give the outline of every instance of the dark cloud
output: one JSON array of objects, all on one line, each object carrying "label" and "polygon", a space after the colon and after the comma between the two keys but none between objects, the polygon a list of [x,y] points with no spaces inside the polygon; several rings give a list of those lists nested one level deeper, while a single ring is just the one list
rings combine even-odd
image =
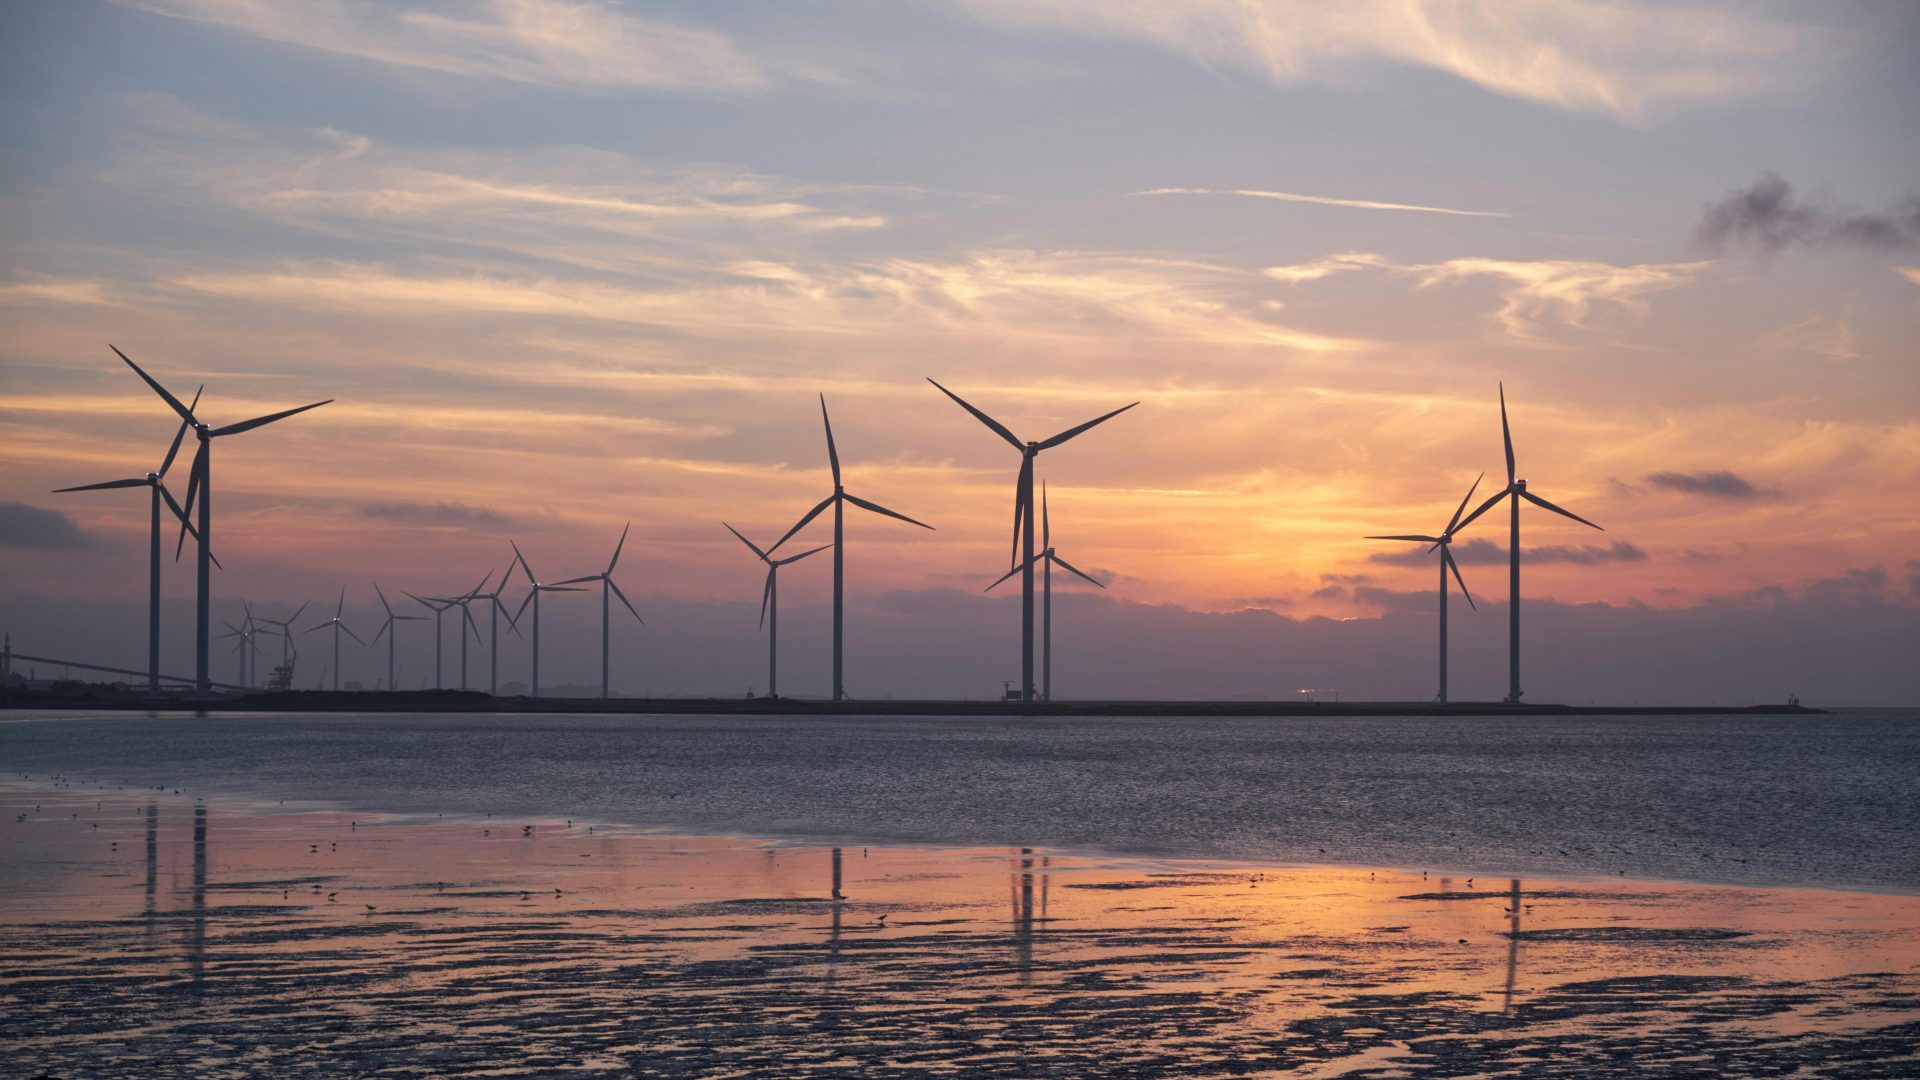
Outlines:
[{"label": "dark cloud", "polygon": [[1286,608],[1294,606],[1295,602],[1292,598],[1281,596],[1252,596],[1236,598],[1230,601],[1230,605],[1252,608]]},{"label": "dark cloud", "polygon": [[1328,585],[1321,588],[1314,590],[1309,594],[1310,598],[1324,600],[1334,600],[1347,598],[1349,592],[1345,586],[1337,585]]},{"label": "dark cloud", "polygon": [[1748,187],[1730,192],[1722,199],[1706,206],[1694,233],[1697,242],[1716,251],[1742,245],[1771,253],[1796,245],[1812,247],[1847,246],[1893,251],[1920,249],[1920,196],[1910,194],[1898,205],[1882,212],[1865,212],[1835,204],[1823,198],[1799,198],[1786,180],[1768,171]]},{"label": "dark cloud", "polygon": [[1920,600],[1920,560],[1908,560],[1906,564],[1908,589],[1909,597]]},{"label": "dark cloud", "polygon": [[1567,546],[1549,546],[1525,550],[1525,560],[1533,562],[1560,562],[1584,565],[1611,562],[1646,562],[1649,557],[1646,552],[1630,542],[1618,541],[1608,547],[1587,545]]},{"label": "dark cloud", "polygon": [[500,529],[513,525],[515,520],[486,506],[470,506],[458,502],[446,503],[395,502],[367,504],[360,507],[360,514],[367,518],[395,523],[431,527],[462,527],[482,529]]},{"label": "dark cloud", "polygon": [[1647,483],[1657,488],[1687,494],[1736,499],[1756,499],[1772,494],[1753,486],[1750,482],[1730,471],[1718,470],[1697,473],[1661,472],[1646,476]]},{"label": "dark cloud", "polygon": [[[1567,563],[1585,565],[1614,562],[1641,562],[1650,559],[1646,552],[1631,542],[1618,541],[1610,546],[1581,545],[1537,547],[1523,550],[1523,561],[1535,563]],[[1452,545],[1455,562],[1461,565],[1504,565],[1508,560],[1507,549],[1481,537]],[[1368,561],[1392,565],[1430,567],[1437,557],[1422,546],[1415,546],[1405,551],[1371,553]]]},{"label": "dark cloud", "polygon": [[20,548],[52,550],[76,550],[89,546],[89,537],[64,513],[15,502],[0,503],[0,546]]},{"label": "dark cloud", "polygon": [[1435,593],[1424,590],[1400,591],[1371,586],[1363,586],[1353,590],[1354,602],[1390,611],[1425,610],[1433,608],[1436,602]]},{"label": "dark cloud", "polygon": [[1347,574],[1328,573],[1320,575],[1323,584],[1360,585],[1372,584],[1373,580],[1372,575],[1362,574]]}]

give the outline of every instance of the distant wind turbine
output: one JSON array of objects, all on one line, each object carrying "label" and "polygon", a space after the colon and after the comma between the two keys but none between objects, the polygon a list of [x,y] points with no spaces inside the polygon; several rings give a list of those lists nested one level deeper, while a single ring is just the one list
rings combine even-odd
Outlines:
[{"label": "distant wind turbine", "polygon": [[1503,383],[1500,387],[1501,421],[1508,479],[1508,486],[1475,509],[1454,531],[1461,530],[1504,498],[1510,500],[1510,687],[1506,701],[1511,704],[1519,704],[1522,693],[1520,678],[1520,507],[1522,499],[1597,530],[1601,527],[1528,491],[1527,481],[1516,477],[1515,458],[1504,400]]},{"label": "distant wind turbine", "polygon": [[533,608],[532,634],[530,643],[531,655],[531,696],[537,698],[539,693],[540,627],[540,610],[539,597],[542,592],[586,591],[578,588],[553,584],[541,584],[532,572],[523,555],[517,547],[517,543],[510,541],[519,565],[531,586],[527,599],[522,602],[514,617],[516,622],[519,615],[524,613],[530,602]]},{"label": "distant wind turbine", "polygon": [[331,627],[333,631],[333,658],[332,663],[333,687],[336,691],[340,689],[340,672],[341,668],[339,655],[340,641],[340,634],[344,632],[358,643],[365,645],[345,624],[342,618],[345,588],[343,585],[335,615],[326,621],[308,629],[308,633]]},{"label": "distant wind turbine", "polygon": [[[164,485],[163,478],[175,459],[189,425],[183,420],[158,470],[137,478],[131,478],[54,490],[59,493],[141,487],[150,489],[150,503],[149,648],[149,692],[154,695],[159,695],[160,606],[161,582],[161,508],[163,502],[188,530],[192,529],[188,516]],[[189,410],[198,403],[203,387],[196,392]]]},{"label": "distant wind turbine", "polygon": [[[421,597],[403,590],[403,594],[432,611],[435,623],[434,634],[434,690],[445,689],[442,675],[443,613],[454,604],[450,601],[434,597]],[[464,646],[464,629],[462,640]]]},{"label": "distant wind turbine", "polygon": [[1136,406],[1136,402],[1059,433],[1045,440],[1022,442],[1006,427],[929,377],[929,382],[1022,454],[1022,462],[1016,483],[1014,555],[1009,562],[1022,577],[1022,678],[1021,701],[1034,701],[1034,601],[1035,537],[1033,468],[1038,453],[1064,443],[1093,427]]},{"label": "distant wind turbine", "polygon": [[197,533],[196,692],[203,697],[210,694],[209,660],[211,541],[211,448],[213,439],[245,432],[329,403],[330,399],[216,428],[199,421],[193,409],[182,403],[116,347],[110,345],[114,352],[194,430],[199,445],[192,463],[188,493],[182,517],[190,515],[197,496],[200,500]]},{"label": "distant wind turbine", "polygon": [[780,567],[799,561],[832,545],[823,545],[787,558],[776,559],[751,542],[729,524],[723,522],[724,526],[754,553],[768,567],[764,585],[760,624],[768,629],[769,641],[768,682],[768,698],[777,698],[777,615],[778,609],[777,586],[777,573]]},{"label": "distant wind turbine", "polygon": [[832,672],[833,701],[845,700],[843,673],[844,583],[844,504],[850,503],[863,509],[931,530],[931,526],[846,492],[843,487],[840,465],[823,394],[820,400],[834,491],[805,515],[778,541],[766,551],[770,555],[831,505],[834,511],[834,540],[831,546],[834,550]]},{"label": "distant wind turbine", "polygon": [[556,583],[559,587],[598,580],[603,585],[602,638],[602,699],[610,697],[610,598],[609,594],[618,596],[637,621],[644,625],[644,621],[624,594],[613,580],[611,576],[623,549],[630,527],[630,522],[624,529],[606,570],[598,574],[584,576]]},{"label": "distant wind turbine", "polygon": [[292,642],[291,624],[297,620],[309,602],[303,602],[293,614],[282,620],[260,618],[261,623],[277,627],[283,642],[282,666],[288,670],[288,688],[291,688],[291,673],[293,662],[298,653]]},{"label": "distant wind turbine", "polygon": [[[467,598],[476,601],[487,601],[490,611],[490,624],[488,640],[490,654],[489,669],[489,695],[497,693],[498,619],[504,607],[499,596],[510,578],[512,562],[501,575],[492,592],[481,592],[477,589],[468,594]],[[518,632],[513,613],[508,613],[510,630],[518,636]],[[485,585],[484,579],[481,588]]]},{"label": "distant wind turbine", "polygon": [[389,659],[386,687],[389,691],[398,690],[395,681],[397,642],[397,628],[395,624],[399,621],[425,621],[426,617],[422,616],[399,615],[394,612],[376,581],[375,584],[376,592],[386,613],[386,618],[369,647],[376,645],[383,635],[387,635],[389,642]]},{"label": "distant wind turbine", "polygon": [[1459,518],[1484,475],[1483,473],[1464,496],[1445,529],[1438,536],[1416,535],[1390,535],[1365,537],[1376,540],[1391,540],[1429,543],[1440,551],[1439,592],[1438,610],[1439,622],[1439,686],[1437,701],[1443,704],[1448,701],[1448,596],[1449,592],[1448,573],[1450,569],[1471,607],[1477,610],[1450,550],[1451,540],[1464,525]]},{"label": "distant wind turbine", "polygon": [[[1103,590],[1104,585],[1058,556],[1050,541],[1050,517],[1047,507],[1046,489],[1043,481],[1041,504],[1042,536],[1040,553],[1036,557],[1043,563],[1042,594],[1042,684],[1041,700],[1051,701],[1051,569],[1055,564]],[[1016,567],[983,590],[988,592],[1021,571],[1022,567]]]}]

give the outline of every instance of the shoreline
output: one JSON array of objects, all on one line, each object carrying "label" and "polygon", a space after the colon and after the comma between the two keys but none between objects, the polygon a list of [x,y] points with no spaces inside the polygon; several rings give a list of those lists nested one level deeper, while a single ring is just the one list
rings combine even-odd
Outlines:
[{"label": "shoreline", "polygon": [[256,692],[199,699],[173,693],[150,699],[144,690],[117,691],[98,686],[77,692],[0,692],[0,710],[51,709],[182,712],[460,712],[510,714],[552,713],[662,715],[984,717],[1164,717],[1168,718],[1382,716],[1398,717],[1587,716],[1830,715],[1828,710],[1794,703],[1735,706],[1701,705],[1575,705],[1558,703],[1338,701],[1141,700],[1131,701],[1066,700],[1047,702],[891,699],[834,701],[802,698],[561,698],[499,697],[479,691],[304,691]]},{"label": "shoreline", "polygon": [[1398,1068],[1421,1073],[1522,1074],[1548,1060],[1561,1070],[1634,1073],[1695,1067],[1704,1053],[1727,1072],[1778,1066],[1893,1074],[1915,1063],[1920,1029],[1920,901],[1872,892],[1556,878],[1514,879],[1348,866],[1295,867],[1214,859],[1111,858],[1020,847],[829,846],[665,834],[531,817],[400,818],[42,779],[0,791],[0,858],[15,893],[0,915],[0,948],[9,958],[0,1060],[60,1074],[135,1072],[152,1075],[506,1071],[867,1072],[1234,1075],[1243,1070]]}]

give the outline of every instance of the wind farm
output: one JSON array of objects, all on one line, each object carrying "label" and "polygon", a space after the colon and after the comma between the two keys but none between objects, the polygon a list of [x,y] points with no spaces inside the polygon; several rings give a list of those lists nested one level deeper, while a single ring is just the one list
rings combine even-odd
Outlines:
[{"label": "wind farm", "polygon": [[0,126],[0,806],[0,1076],[283,1077],[1895,1077],[1920,1067],[1920,139],[1920,6],[1773,0],[1376,0],[1043,0],[703,4],[652,0],[85,0],[0,6],[7,88]]},{"label": "wind farm", "polygon": [[[283,674],[273,688],[263,688],[253,666],[263,628],[244,601],[239,623],[222,621],[235,645],[239,694],[196,693],[198,707],[455,711],[515,711],[528,708],[637,713],[845,713],[865,715],[967,715],[980,713],[1042,715],[1497,715],[1599,712],[1807,712],[1797,701],[1735,705],[1524,702],[1520,693],[1519,508],[1523,500],[1596,530],[1600,527],[1534,493],[1518,474],[1503,385],[1497,387],[1507,485],[1466,514],[1484,473],[1474,481],[1438,534],[1377,534],[1366,539],[1426,543],[1438,562],[1438,691],[1430,701],[1117,699],[1086,695],[1057,700],[1053,690],[1054,567],[1104,591],[1107,584],[1066,560],[1053,545],[1049,495],[1034,475],[1039,453],[1057,447],[1141,404],[1129,403],[1040,440],[1022,441],[1006,426],[930,378],[935,388],[1019,452],[1011,567],[983,590],[989,594],[1016,575],[1021,579],[1020,688],[995,697],[952,699],[892,695],[856,701],[844,686],[845,506],[930,530],[932,526],[847,491],[825,394],[818,395],[832,490],[765,549],[728,524],[724,527],[766,567],[757,625],[767,633],[766,692],[734,698],[616,694],[611,605],[616,597],[639,626],[646,623],[614,578],[633,526],[625,524],[603,571],[549,582],[538,578],[515,540],[507,541],[512,560],[497,581],[491,571],[465,593],[403,594],[433,613],[432,692],[401,689],[397,624],[427,617],[396,614],[379,584],[372,584],[384,618],[370,643],[360,638],[346,621],[347,588],[340,588],[333,616],[303,632],[332,632],[331,660],[320,678],[325,691],[295,689],[291,635],[283,636]],[[1449,577],[1477,613],[1453,549],[1460,534],[1503,499],[1510,502],[1509,692],[1501,701],[1461,701],[1449,691]],[[779,570],[830,548],[833,552],[830,693],[825,699],[779,694]],[[182,540],[207,528],[210,441],[314,408],[308,405],[218,429],[197,422],[192,405],[181,404],[115,348],[114,352],[177,411],[182,420],[156,471],[144,477],[59,491],[145,486],[152,490],[152,514],[165,504],[181,522]],[[585,591],[597,583],[600,590],[598,701],[584,695],[543,693],[541,677],[541,594]],[[501,608],[515,568],[527,591],[508,617],[508,632],[518,636],[518,624],[531,608],[524,694],[499,696]],[[160,699],[158,516],[150,537],[149,653],[148,700]],[[199,433],[201,443],[185,507],[174,503],[161,481],[189,428]],[[342,635],[368,651],[386,639],[386,673],[371,688],[342,674],[355,657],[342,653]],[[834,539],[782,558],[776,553],[831,508]],[[457,686],[448,686],[443,659],[443,618],[454,610],[460,639]],[[488,689],[483,695],[470,688],[468,638],[488,646]],[[470,609],[473,603],[489,604],[488,631],[484,636]],[[192,527],[188,511],[198,500],[203,525]],[[107,708],[125,699],[106,694],[96,703]],[[636,654],[628,649],[623,671],[633,673]],[[304,607],[277,624],[285,630]],[[11,667],[11,641],[0,662]]]}]

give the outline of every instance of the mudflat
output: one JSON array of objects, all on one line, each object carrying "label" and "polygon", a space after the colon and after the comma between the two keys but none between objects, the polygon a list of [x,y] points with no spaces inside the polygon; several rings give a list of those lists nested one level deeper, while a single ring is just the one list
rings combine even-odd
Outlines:
[{"label": "mudflat", "polygon": [[580,820],[371,815],[20,778],[0,789],[0,1063],[9,1075],[101,1076],[584,1074],[790,1075],[812,1073],[992,1075],[1738,1075],[1889,1076],[1920,1074],[1920,899],[1903,893],[1737,887],[1626,880],[1515,880],[1435,867],[1358,868],[1135,859],[1022,848],[806,846],[745,838],[673,836]]}]

